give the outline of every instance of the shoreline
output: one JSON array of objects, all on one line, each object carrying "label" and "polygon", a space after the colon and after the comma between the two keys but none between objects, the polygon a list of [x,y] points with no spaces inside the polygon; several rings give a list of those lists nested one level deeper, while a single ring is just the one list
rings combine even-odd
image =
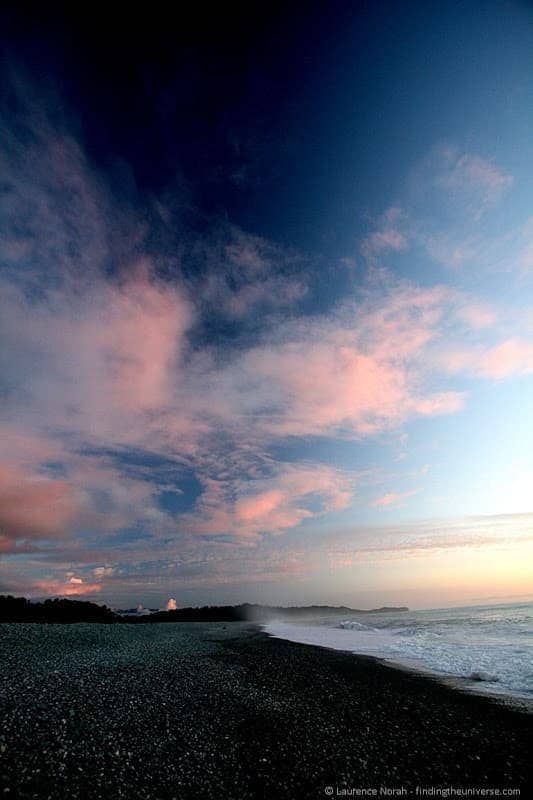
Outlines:
[{"label": "shoreline", "polygon": [[366,653],[316,643],[304,642],[287,638],[279,634],[270,632],[266,623],[258,626],[266,636],[295,644],[342,653],[357,658],[370,659],[383,666],[425,679],[432,680],[455,691],[475,696],[487,698],[505,707],[509,707],[524,713],[533,714],[533,697],[504,688],[499,689],[493,683],[481,681],[477,682],[464,676],[458,676],[448,673],[440,672],[414,660],[400,659],[395,659],[377,654]]},{"label": "shoreline", "polygon": [[473,787],[526,788],[531,782],[530,743],[533,737],[533,716],[482,696],[458,692],[427,676],[397,669],[374,658],[269,637],[254,623],[189,623],[111,626],[86,624],[78,625],[0,625],[0,793],[5,797],[104,800],[126,797],[130,800],[221,800],[311,800],[325,797],[325,788],[406,788],[402,796],[415,797],[417,787]]}]

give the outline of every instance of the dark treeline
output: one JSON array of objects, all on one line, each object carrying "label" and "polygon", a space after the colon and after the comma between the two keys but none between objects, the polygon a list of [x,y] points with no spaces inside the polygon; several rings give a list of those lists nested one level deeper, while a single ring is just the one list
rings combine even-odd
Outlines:
[{"label": "dark treeline", "polygon": [[208,606],[196,608],[185,608],[172,611],[158,611],[145,615],[122,615],[113,611],[106,607],[91,602],[66,599],[48,599],[42,602],[33,602],[25,598],[0,595],[0,622],[74,623],[79,622],[121,623],[135,624],[161,622],[207,621],[216,622],[242,621],[251,618],[248,609],[252,606]]},{"label": "dark treeline", "polygon": [[114,622],[120,620],[106,605],[100,605],[85,601],[77,601],[65,599],[48,599],[43,602],[32,602],[23,597],[0,596],[0,622],[33,622],[70,623],[83,621],[88,622]]},{"label": "dark treeline", "polygon": [[408,611],[406,607],[395,608],[385,607],[365,611],[344,607],[318,606],[292,607],[277,607],[256,605],[247,603],[235,606],[209,606],[185,608],[169,611],[159,611],[144,615],[124,615],[114,612],[104,605],[100,605],[90,602],[65,599],[49,599],[42,602],[33,602],[21,597],[0,596],[0,622],[37,622],[60,623],[89,622],[141,624],[160,622],[220,622],[243,621],[261,621],[274,618],[297,618],[382,612],[387,611]]}]

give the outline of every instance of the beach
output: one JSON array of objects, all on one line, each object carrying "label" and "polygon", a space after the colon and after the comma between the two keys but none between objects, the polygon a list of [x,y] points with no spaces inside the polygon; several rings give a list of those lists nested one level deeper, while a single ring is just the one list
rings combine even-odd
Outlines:
[{"label": "beach", "polygon": [[478,789],[524,792],[531,781],[532,715],[487,698],[459,692],[430,678],[392,668],[371,658],[271,638],[249,623],[182,623],[142,625],[85,624],[69,625],[10,624],[0,625],[0,789],[5,797],[36,798],[127,798],[133,800],[180,798],[317,798],[329,796],[439,796],[437,790]]}]

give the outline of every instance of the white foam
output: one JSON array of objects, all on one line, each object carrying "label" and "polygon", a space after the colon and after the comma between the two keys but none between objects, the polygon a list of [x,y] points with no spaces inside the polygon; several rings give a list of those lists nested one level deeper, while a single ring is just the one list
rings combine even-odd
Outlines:
[{"label": "white foam", "polygon": [[355,630],[364,631],[376,631],[376,629],[370,626],[364,624],[360,622],[352,620],[346,620],[339,623],[339,627],[343,629]]},{"label": "white foam", "polygon": [[276,622],[262,626],[265,632],[274,637],[294,642],[319,646],[340,650],[370,655],[380,655],[387,646],[392,642],[393,638],[390,633],[375,630],[344,627],[327,627],[323,625],[301,625],[296,623]]},{"label": "white foam", "polygon": [[377,657],[401,665],[443,676],[463,679],[479,689],[488,683],[491,691],[533,698],[533,606],[522,606],[509,608],[449,609],[431,612],[383,613],[372,616],[372,626],[360,619],[330,621],[318,620],[314,623],[273,622],[264,626],[264,630],[271,636],[296,642]]}]

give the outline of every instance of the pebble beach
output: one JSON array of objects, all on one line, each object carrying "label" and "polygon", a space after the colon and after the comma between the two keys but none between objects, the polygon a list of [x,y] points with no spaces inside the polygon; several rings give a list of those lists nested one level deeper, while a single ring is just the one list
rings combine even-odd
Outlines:
[{"label": "pebble beach", "polygon": [[167,800],[173,798],[270,798],[316,798],[333,796],[437,796],[435,789],[476,787],[525,793],[531,782],[532,715],[486,698],[460,693],[429,678],[403,672],[372,659],[271,638],[254,625],[236,622],[133,625],[74,624],[70,625],[8,624],[0,625],[0,791],[4,798]]}]

